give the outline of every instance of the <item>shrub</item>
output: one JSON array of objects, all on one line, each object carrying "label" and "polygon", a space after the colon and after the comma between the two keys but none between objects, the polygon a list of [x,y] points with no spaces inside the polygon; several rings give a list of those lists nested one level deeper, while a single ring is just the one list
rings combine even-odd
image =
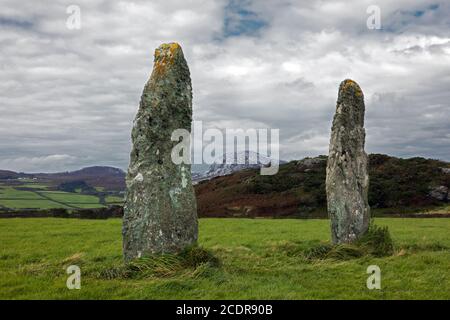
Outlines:
[{"label": "shrub", "polygon": [[327,258],[328,253],[333,249],[333,245],[329,244],[320,244],[305,250],[304,255],[305,259],[323,259]]},{"label": "shrub", "polygon": [[181,263],[186,267],[197,267],[203,264],[208,264],[216,267],[220,265],[220,262],[218,258],[214,256],[211,252],[201,247],[197,246],[192,246],[182,251],[178,256]]}]

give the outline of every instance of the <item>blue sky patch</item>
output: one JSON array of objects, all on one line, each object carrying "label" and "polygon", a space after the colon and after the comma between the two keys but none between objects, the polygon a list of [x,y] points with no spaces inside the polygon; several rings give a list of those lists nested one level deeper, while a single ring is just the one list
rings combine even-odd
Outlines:
[{"label": "blue sky patch", "polygon": [[420,17],[424,15],[426,11],[433,11],[438,9],[439,8],[439,4],[433,4],[431,5],[430,5],[426,8],[422,10],[417,10],[413,12],[413,15],[416,17]]},{"label": "blue sky patch", "polygon": [[228,37],[244,35],[252,36],[257,35],[260,30],[267,25],[267,22],[262,19],[254,12],[249,8],[251,1],[241,0],[231,0],[225,8],[224,29],[224,36]]}]

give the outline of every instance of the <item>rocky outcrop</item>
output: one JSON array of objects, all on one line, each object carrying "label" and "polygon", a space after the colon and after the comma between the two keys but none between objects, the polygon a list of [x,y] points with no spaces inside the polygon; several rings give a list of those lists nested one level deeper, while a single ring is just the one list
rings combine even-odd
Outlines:
[{"label": "rocky outcrop", "polygon": [[174,164],[171,158],[172,149],[178,142],[171,141],[171,134],[177,129],[191,130],[192,107],[192,94],[190,73],[181,48],[177,43],[162,44],[155,52],[153,72],[144,89],[132,132],[132,147],[130,163],[126,179],[127,193],[124,209],[123,232],[123,247],[125,259],[128,260],[156,253],[176,253],[197,242],[198,229],[197,224],[196,201],[191,180],[191,165],[186,163]]},{"label": "rocky outcrop", "polygon": [[[218,163],[214,163],[209,166],[208,170],[203,173],[193,173],[192,178],[195,183],[206,180],[209,180],[216,177],[228,175],[242,170],[258,168],[264,167],[276,162],[280,165],[286,163],[285,161],[272,158],[263,155],[249,150],[243,152],[226,154],[223,155],[223,161]],[[233,159],[233,163],[226,163],[227,157]]]},{"label": "rocky outcrop", "polygon": [[348,243],[358,239],[367,231],[370,218],[370,214],[368,202],[368,193],[369,179],[367,166],[368,162],[367,156],[364,150],[365,139],[364,120],[365,107],[363,93],[358,84],[351,80],[344,80],[340,85],[335,116],[333,120],[326,173],[326,182],[327,204],[328,213],[331,219],[331,227],[332,239],[334,243]]},{"label": "rocky outcrop", "polygon": [[449,192],[449,188],[448,188],[445,186],[440,186],[432,188],[431,189],[429,195],[433,198],[440,201],[446,201],[448,200],[450,195]]},{"label": "rocky outcrop", "polygon": [[308,157],[302,160],[297,161],[297,166],[303,168],[304,172],[309,172],[315,167],[318,165],[327,161],[327,159],[328,158],[319,156],[320,157],[316,157],[312,158]]}]

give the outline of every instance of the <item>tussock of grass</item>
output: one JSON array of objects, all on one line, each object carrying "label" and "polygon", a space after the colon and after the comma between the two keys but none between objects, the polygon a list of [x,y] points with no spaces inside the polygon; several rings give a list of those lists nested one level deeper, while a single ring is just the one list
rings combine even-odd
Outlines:
[{"label": "tussock of grass", "polygon": [[342,244],[336,245],[328,244],[320,244],[307,249],[303,252],[303,256],[308,260],[321,259],[327,259],[346,260],[356,258],[358,258],[369,255],[379,257],[391,256],[394,252],[394,247],[393,242],[387,227],[382,227],[372,224],[371,224],[366,234],[356,242],[351,244]]},{"label": "tussock of grass", "polygon": [[387,226],[381,227],[371,223],[367,232],[357,243],[360,247],[365,247],[367,252],[372,255],[378,257],[389,256],[394,253],[394,246],[393,241],[390,234]]},{"label": "tussock of grass", "polygon": [[51,272],[55,272],[56,268],[50,264],[46,262],[43,262],[39,263],[35,263],[23,265],[18,266],[18,271],[26,275],[38,276],[41,275]]},{"label": "tussock of grass", "polygon": [[303,252],[303,256],[307,259],[321,259],[326,258],[329,253],[330,253],[334,246],[330,244],[320,244],[309,248]]},{"label": "tussock of grass", "polygon": [[305,251],[304,256],[307,260],[324,259],[347,260],[349,259],[359,258],[367,254],[364,247],[352,244],[342,244],[338,245],[324,244],[309,249]]},{"label": "tussock of grass", "polygon": [[83,252],[79,252],[74,254],[69,257],[65,258],[62,262],[64,264],[70,263],[73,264],[81,263],[83,260],[84,253]]},{"label": "tussock of grass", "polygon": [[114,279],[140,278],[169,277],[180,275],[186,275],[194,278],[203,275],[207,274],[209,269],[220,266],[218,258],[213,255],[210,251],[198,246],[195,246],[187,248],[178,254],[159,254],[134,260],[128,263],[102,270],[99,274],[99,278]]}]

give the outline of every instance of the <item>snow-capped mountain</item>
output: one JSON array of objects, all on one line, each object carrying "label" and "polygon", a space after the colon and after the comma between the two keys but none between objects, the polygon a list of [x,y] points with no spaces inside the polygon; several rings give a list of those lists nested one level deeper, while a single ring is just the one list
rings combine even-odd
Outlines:
[{"label": "snow-capped mountain", "polygon": [[[208,180],[220,176],[228,175],[241,170],[252,168],[259,168],[262,166],[267,166],[276,159],[261,155],[257,152],[249,151],[224,155],[222,163],[215,163],[209,166],[208,170],[202,173],[196,172],[192,174],[192,178],[193,182],[198,182],[204,180]],[[226,163],[227,156],[232,159],[234,155],[233,163],[230,164]],[[281,164],[286,162],[280,160],[279,163]]]}]

